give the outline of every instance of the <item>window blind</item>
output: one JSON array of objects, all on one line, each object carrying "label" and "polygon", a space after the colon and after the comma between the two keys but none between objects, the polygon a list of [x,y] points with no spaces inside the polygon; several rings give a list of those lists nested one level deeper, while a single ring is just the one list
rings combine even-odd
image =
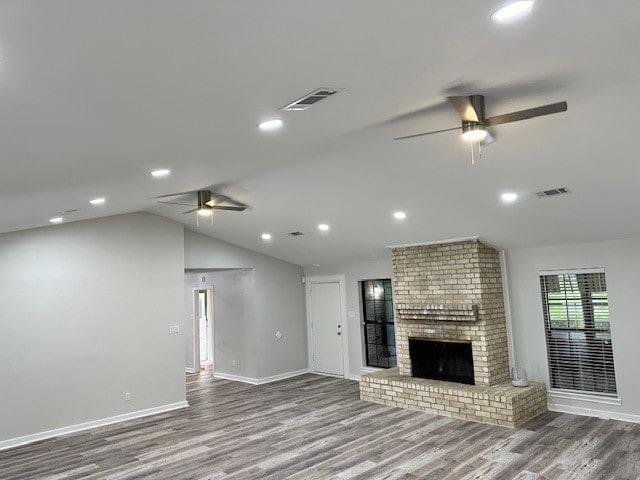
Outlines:
[{"label": "window blind", "polygon": [[551,387],[588,393],[612,396],[617,394],[610,328],[609,306],[604,272],[564,272],[540,275],[540,279]]}]

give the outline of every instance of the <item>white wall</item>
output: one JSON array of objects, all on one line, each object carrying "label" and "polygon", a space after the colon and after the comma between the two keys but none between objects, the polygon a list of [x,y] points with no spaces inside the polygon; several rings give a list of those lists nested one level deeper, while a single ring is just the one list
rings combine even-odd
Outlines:
[{"label": "white wall", "polygon": [[[236,331],[229,330],[228,335],[241,335],[244,355],[247,360],[236,367],[231,367],[231,372],[222,372],[258,379],[307,369],[306,334],[306,323],[304,309],[304,296],[301,267],[216,240],[189,230],[185,230],[185,270],[252,269],[254,272],[254,286],[252,294],[255,301],[254,321],[246,315],[242,325],[235,325]],[[215,357],[231,359],[235,354],[229,338],[224,337],[216,338],[215,348],[220,347]],[[225,322],[216,310],[214,322]],[[214,366],[215,370],[229,367],[224,363]],[[275,337],[277,330],[283,334],[281,340]],[[217,329],[214,336],[218,337],[222,335]],[[214,290],[214,303],[217,294]]]},{"label": "white wall", "polygon": [[[0,412],[0,441],[137,411],[185,401],[184,347],[182,335],[169,335],[169,325],[178,324],[182,316],[183,268],[183,226],[150,214],[141,213],[111,217],[0,235]],[[124,402],[123,392],[131,392],[131,401]]]},{"label": "white wall", "polygon": [[[214,295],[213,304],[214,315],[210,320],[214,335],[214,368],[217,373],[223,373],[253,378],[257,378],[257,350],[253,344],[257,338],[252,334],[256,329],[256,298],[255,273],[253,269],[234,269],[218,271],[205,270],[189,271],[185,272],[185,313],[184,320],[186,367],[194,369],[197,362],[195,358],[194,319],[194,289],[213,288]],[[253,343],[247,344],[246,339]]]},{"label": "white wall", "polygon": [[507,251],[506,256],[514,342],[515,363],[528,371],[530,379],[549,383],[541,297],[538,272],[547,270],[603,267],[605,271],[610,307],[612,341],[617,384],[621,405],[614,405],[560,398],[550,395],[550,407],[559,409],[640,421],[640,376],[637,364],[640,334],[640,310],[638,306],[640,287],[640,238],[614,241],[539,248],[520,249]]},{"label": "white wall", "polygon": [[392,263],[390,259],[344,264],[323,265],[319,267],[305,267],[304,274],[309,277],[345,274],[345,282],[348,336],[349,368],[348,377],[355,379],[360,378],[361,370],[366,364],[365,358],[364,333],[362,325],[362,308],[359,287],[359,282],[363,280],[392,278]]}]

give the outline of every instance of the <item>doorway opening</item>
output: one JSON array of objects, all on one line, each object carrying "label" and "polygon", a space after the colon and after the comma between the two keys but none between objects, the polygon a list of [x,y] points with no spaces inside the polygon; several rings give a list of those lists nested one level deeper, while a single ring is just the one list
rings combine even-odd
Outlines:
[{"label": "doorway opening", "polygon": [[194,289],[194,328],[195,358],[197,367],[196,370],[203,370],[213,364],[213,310],[212,306],[213,298],[213,292],[211,288],[204,289]]}]

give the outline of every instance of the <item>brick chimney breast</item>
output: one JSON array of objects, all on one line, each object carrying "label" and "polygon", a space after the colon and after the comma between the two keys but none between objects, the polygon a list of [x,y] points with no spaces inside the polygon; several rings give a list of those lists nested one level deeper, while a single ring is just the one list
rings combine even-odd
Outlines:
[{"label": "brick chimney breast", "polygon": [[500,263],[498,252],[474,239],[457,242],[392,248],[393,276],[392,280],[396,327],[396,339],[399,373],[404,376],[412,376],[409,352],[409,338],[418,338],[434,340],[471,341],[472,349],[475,385],[492,386],[508,378],[508,351]]}]

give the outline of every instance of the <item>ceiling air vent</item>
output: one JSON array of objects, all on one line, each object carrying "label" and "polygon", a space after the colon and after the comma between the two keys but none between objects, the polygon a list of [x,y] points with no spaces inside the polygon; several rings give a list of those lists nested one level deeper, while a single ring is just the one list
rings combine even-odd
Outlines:
[{"label": "ceiling air vent", "polygon": [[536,191],[536,196],[540,198],[546,198],[571,193],[569,189],[565,187],[561,187],[559,188],[551,189],[543,191],[537,192]]},{"label": "ceiling air vent", "polygon": [[280,108],[280,110],[289,111],[300,111],[305,110],[314,104],[333,95],[339,91],[335,89],[322,88],[316,90],[293,102],[285,106]]},{"label": "ceiling air vent", "polygon": [[296,237],[303,236],[304,234],[303,232],[297,231],[292,231],[294,232],[290,232],[286,235],[288,235],[292,237]]}]

